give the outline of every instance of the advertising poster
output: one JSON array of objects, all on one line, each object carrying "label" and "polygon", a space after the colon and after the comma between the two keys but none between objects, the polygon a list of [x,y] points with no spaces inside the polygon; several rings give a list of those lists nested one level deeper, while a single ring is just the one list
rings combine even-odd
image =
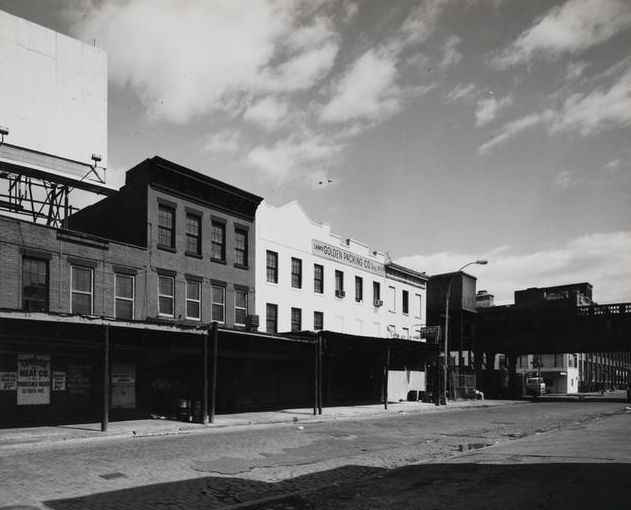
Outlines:
[{"label": "advertising poster", "polygon": [[17,375],[17,405],[45,405],[50,404],[50,388],[51,382],[50,355],[18,354],[17,361],[18,370]]},{"label": "advertising poster", "polygon": [[0,391],[15,391],[17,388],[17,383],[16,372],[0,372]]},{"label": "advertising poster", "polygon": [[66,373],[62,371],[53,371],[52,376],[52,391],[66,391]]}]

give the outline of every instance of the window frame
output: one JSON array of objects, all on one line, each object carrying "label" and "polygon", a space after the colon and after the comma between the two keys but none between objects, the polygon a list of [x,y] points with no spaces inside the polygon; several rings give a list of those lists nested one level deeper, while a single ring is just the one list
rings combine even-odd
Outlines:
[{"label": "window frame", "polygon": [[[226,324],[226,289],[225,285],[211,284],[211,321],[216,322],[220,324]],[[222,309],[222,320],[215,319],[215,306],[221,305]],[[221,289],[222,293],[222,302],[215,301],[214,293],[214,289]]]},{"label": "window frame", "polygon": [[291,307],[290,318],[291,332],[298,332],[302,331],[302,309],[297,307]]},{"label": "window frame", "polygon": [[[278,305],[273,303],[266,303],[266,332],[274,334],[278,333]],[[274,327],[270,329],[270,324],[272,323],[270,311],[273,311],[273,321]]]},{"label": "window frame", "polygon": [[[266,281],[269,283],[273,283],[277,284],[279,276],[279,261],[278,252],[270,250],[266,250]],[[273,266],[270,265],[270,255],[272,260],[273,260],[275,265]],[[270,279],[270,274],[273,274],[273,279]]]},{"label": "window frame", "polygon": [[[185,228],[186,246],[185,254],[195,256],[202,256],[202,217],[200,214],[188,211],[187,210],[185,218]],[[197,232],[194,234],[189,231],[189,219],[194,218],[197,222]],[[191,239],[196,239],[197,250],[189,250],[189,243]]]},{"label": "window frame", "polygon": [[401,303],[402,314],[407,315],[409,315],[409,291],[404,289],[403,289],[401,294],[402,298]]},{"label": "window frame", "polygon": [[[22,293],[22,310],[29,312],[48,312],[50,309],[50,267],[49,260],[44,258],[24,255],[22,259],[21,289]],[[25,261],[43,263],[45,268],[45,282],[44,284],[46,291],[45,307],[34,310],[30,307],[25,307],[25,284],[24,280],[25,272]],[[38,300],[29,299],[29,301],[41,302]]]},{"label": "window frame", "polygon": [[[225,221],[215,219],[211,219],[210,250],[211,257],[211,261],[221,263],[226,263],[226,225]],[[218,228],[221,233],[221,243],[217,243],[215,239],[215,228]],[[216,246],[220,246],[220,257],[215,256],[215,250]]]},{"label": "window frame", "polygon": [[[313,321],[314,331],[320,331],[324,330],[324,313],[321,311],[314,311]],[[319,318],[320,326],[318,329],[317,324],[318,318]]]},{"label": "window frame", "polygon": [[[320,294],[324,294],[324,266],[320,264],[314,263],[314,292]],[[318,271],[320,273],[318,276]]]},{"label": "window frame", "polygon": [[[158,205],[158,220],[157,224],[158,228],[158,235],[157,244],[158,248],[169,250],[176,250],[176,208],[165,203],[159,202]],[[167,227],[161,224],[161,212],[168,211],[171,216],[171,225]],[[161,235],[165,230],[169,232],[170,238],[170,244],[161,243]]]},{"label": "window frame", "polygon": [[[186,278],[185,301],[185,317],[187,320],[202,321],[202,282],[191,278]],[[197,317],[189,315],[189,309],[188,307],[189,303],[197,303],[198,307],[198,315]],[[193,284],[196,285],[198,290],[198,299],[194,299],[189,296],[189,285]]]},{"label": "window frame", "polygon": [[422,295],[420,294],[414,293],[415,299],[415,304],[418,304],[418,307],[415,311],[415,318],[420,319],[422,319]]},{"label": "window frame", "polygon": [[302,259],[295,257],[291,257],[291,288],[302,289],[302,277],[303,273],[302,268]]},{"label": "window frame", "polygon": [[373,280],[373,306],[374,304],[375,306],[378,301],[382,301],[381,294],[381,283]]},{"label": "window frame", "polygon": [[336,269],[334,274],[335,282],[335,293],[336,297],[341,297],[343,296],[337,294],[345,293],[344,292],[344,273],[342,270],[338,270]]},{"label": "window frame", "polygon": [[[234,264],[236,267],[247,268],[249,265],[248,257],[249,255],[249,233],[248,229],[236,226],[234,230]],[[237,240],[240,235],[243,235],[243,240],[244,246],[242,247],[238,246]],[[238,260],[238,253],[242,258],[242,262]]]},{"label": "window frame", "polygon": [[359,303],[363,302],[363,278],[359,276],[355,275],[355,300],[358,304]]},{"label": "window frame", "polygon": [[[248,289],[235,288],[235,298],[234,303],[235,312],[234,326],[246,326],[247,321],[249,298],[249,293]],[[241,307],[237,306],[237,294],[242,292],[245,297],[245,307]],[[244,310],[243,316],[244,318],[243,322],[237,322],[237,310]]]},{"label": "window frame", "polygon": [[[175,318],[175,277],[170,275],[158,274],[158,284],[157,288],[158,302],[158,317]],[[161,287],[160,282],[162,278],[168,279],[173,283],[171,284],[172,290],[172,294],[161,294],[160,287]],[[161,312],[160,300],[161,298],[169,298],[172,303],[172,314]]]},{"label": "window frame", "polygon": [[[135,316],[135,296],[136,288],[135,281],[136,279],[134,275],[127,274],[121,273],[115,273],[114,284],[114,316],[116,319],[127,320],[133,320]],[[131,278],[132,285],[131,298],[119,295],[118,292],[119,287],[118,282],[119,278]],[[128,319],[119,316],[118,311],[118,301],[124,301],[131,302],[131,317]]]},{"label": "window frame", "polygon": [[[94,269],[95,268],[72,264],[71,266],[70,285],[70,295],[71,313],[84,313],[74,311],[74,294],[89,295],[90,297],[90,312],[85,315],[94,315]],[[90,292],[80,291],[74,289],[74,279],[75,281],[74,272],[75,269],[89,271],[90,275]]]},{"label": "window frame", "polygon": [[388,308],[389,312],[396,313],[397,308],[396,307],[396,287],[391,285],[388,285]]}]

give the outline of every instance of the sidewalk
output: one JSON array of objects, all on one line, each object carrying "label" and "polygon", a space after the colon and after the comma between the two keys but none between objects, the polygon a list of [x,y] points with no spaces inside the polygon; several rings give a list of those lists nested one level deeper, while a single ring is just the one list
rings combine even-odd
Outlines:
[{"label": "sidewalk", "polygon": [[463,400],[449,402],[448,406],[438,406],[429,403],[413,402],[388,403],[388,410],[383,409],[383,404],[332,407],[324,408],[322,415],[314,415],[311,408],[221,415],[216,416],[215,423],[207,425],[159,419],[152,419],[109,422],[107,432],[102,432],[100,423],[0,429],[0,449],[32,445],[97,440],[202,433],[206,433],[220,429],[230,429],[247,426],[267,426],[275,424],[302,424],[341,420],[351,420],[391,416],[395,414],[418,414],[440,412],[469,408],[513,405],[526,402],[511,400]]}]

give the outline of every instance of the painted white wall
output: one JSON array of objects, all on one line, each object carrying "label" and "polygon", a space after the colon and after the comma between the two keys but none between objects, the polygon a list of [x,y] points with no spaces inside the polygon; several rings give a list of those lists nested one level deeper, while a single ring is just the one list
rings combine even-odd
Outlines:
[{"label": "painted white wall", "polygon": [[95,153],[102,155],[100,166],[107,167],[107,58],[105,52],[97,48],[22,19],[0,11],[0,68],[2,72],[0,82],[0,125],[10,129],[9,136],[4,138],[6,143],[85,163],[91,163],[91,155]]},{"label": "painted white wall", "polygon": [[[384,253],[374,250],[362,243],[333,234],[329,225],[313,222],[298,203],[294,201],[281,207],[274,207],[264,202],[258,207],[256,222],[256,311],[260,318],[260,331],[266,331],[266,303],[278,304],[278,332],[291,331],[291,307],[300,308],[302,312],[302,330],[313,330],[313,319],[314,311],[324,312],[324,329],[357,335],[389,337],[395,333],[400,335],[404,328],[408,328],[411,334],[426,322],[426,285],[421,288],[386,278],[384,273],[380,275],[315,255],[312,251],[312,240],[315,239],[383,265],[386,261]],[[266,250],[277,252],[279,261],[278,283],[267,282]],[[301,289],[291,288],[291,257],[302,259],[303,276]],[[322,294],[314,292],[314,267],[316,263],[324,266],[324,290]],[[335,270],[343,271],[346,296],[341,298],[335,296]],[[373,306],[373,281],[380,282],[383,307]],[[391,312],[386,299],[389,284],[396,288],[397,306]],[[410,314],[404,315],[401,309],[401,291],[407,289],[410,296]],[[355,302],[355,276],[363,277],[363,302]],[[415,310],[415,297],[421,295],[420,310]]]}]

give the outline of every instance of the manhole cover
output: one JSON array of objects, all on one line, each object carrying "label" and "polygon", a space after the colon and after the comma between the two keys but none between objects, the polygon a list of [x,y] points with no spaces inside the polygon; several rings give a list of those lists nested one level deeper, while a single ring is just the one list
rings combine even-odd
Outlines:
[{"label": "manhole cover", "polygon": [[117,472],[113,472],[115,473],[111,473],[99,475],[102,479],[110,480],[118,478],[123,478],[127,477],[125,474]]}]

